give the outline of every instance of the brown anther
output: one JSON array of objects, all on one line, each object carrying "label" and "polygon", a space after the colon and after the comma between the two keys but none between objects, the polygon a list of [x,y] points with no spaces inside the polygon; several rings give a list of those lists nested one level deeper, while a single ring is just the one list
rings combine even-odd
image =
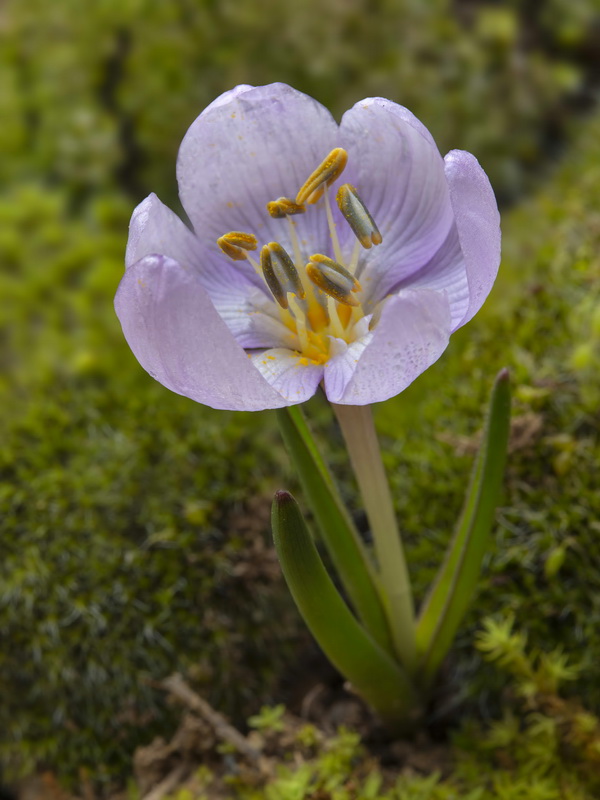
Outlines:
[{"label": "brown anther", "polygon": [[342,148],[334,148],[319,166],[309,177],[299,191],[296,197],[296,203],[301,204],[305,203],[312,204],[316,203],[321,197],[326,187],[331,185],[342,173],[346,165],[348,157],[347,152]]},{"label": "brown anther", "polygon": [[268,202],[266,207],[268,212],[272,218],[284,218],[288,216],[304,213],[306,209],[304,205],[296,202],[289,198],[281,197],[276,200]]},{"label": "brown anther", "polygon": [[354,307],[359,305],[358,300],[351,294],[358,291],[362,288],[359,283],[349,271],[329,257],[319,254],[314,254],[306,266],[306,273],[309,278],[317,287],[340,303]]},{"label": "brown anther", "polygon": [[376,224],[355,188],[349,184],[344,184],[338,190],[336,199],[339,208],[361,245],[366,249],[370,249],[374,245],[382,243],[382,236]]},{"label": "brown anther", "polygon": [[287,296],[288,292],[294,294],[303,299],[305,294],[301,281],[293,261],[283,247],[278,242],[272,242],[261,249],[261,268],[266,282],[274,298],[282,308],[287,309],[289,304]]}]

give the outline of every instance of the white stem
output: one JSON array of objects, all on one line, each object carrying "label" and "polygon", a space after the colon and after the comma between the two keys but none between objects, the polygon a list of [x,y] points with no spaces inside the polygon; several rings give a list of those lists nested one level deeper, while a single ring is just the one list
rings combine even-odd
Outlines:
[{"label": "white stem", "polygon": [[384,592],[387,612],[397,655],[409,672],[414,672],[416,665],[415,623],[413,599],[407,565],[394,511],[392,499],[382,459],[370,406],[357,406],[331,404],[340,425],[365,506],[372,534]]}]

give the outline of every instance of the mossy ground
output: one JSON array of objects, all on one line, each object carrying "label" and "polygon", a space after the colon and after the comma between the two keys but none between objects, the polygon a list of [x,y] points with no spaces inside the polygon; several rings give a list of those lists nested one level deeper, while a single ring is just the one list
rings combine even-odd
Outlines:
[{"label": "mossy ground", "polygon": [[[127,349],[112,310],[131,208],[150,189],[173,201],[176,148],[189,122],[215,95],[239,82],[288,81],[328,104],[336,114],[366,94],[388,95],[412,108],[431,128],[442,149],[459,146],[475,151],[503,197],[517,197],[532,166],[544,166],[537,193],[504,216],[504,260],[498,284],[481,314],[454,338],[446,356],[407,391],[376,411],[418,598],[431,580],[458,512],[472,456],[459,447],[478,431],[494,373],[509,365],[515,384],[515,417],[521,421],[481,591],[450,658],[440,701],[444,718],[494,719],[511,704],[503,690],[509,679],[474,650],[473,638],[484,616],[514,614],[532,649],[562,646],[582,666],[577,679],[562,690],[592,712],[600,712],[598,508],[600,319],[597,300],[600,280],[600,118],[574,122],[565,112],[574,96],[584,99],[591,71],[586,55],[594,3],[554,1],[532,15],[523,4],[463,4],[410,2],[371,4],[274,4],[258,16],[251,4],[100,2],[83,15],[74,0],[51,4],[10,0],[2,12],[0,145],[7,156],[0,167],[1,356],[0,545],[0,728],[0,760],[7,775],[47,765],[68,781],[84,766],[100,781],[126,776],[135,745],[176,725],[153,683],[175,669],[186,669],[215,705],[240,720],[276,697],[282,674],[297,665],[297,645],[306,636],[264,542],[268,542],[268,497],[280,486],[296,487],[271,416],[217,413],[169,393],[144,374]],[[327,409],[319,399],[308,405],[352,507],[359,513]],[[555,132],[571,136],[558,167],[545,145]],[[513,787],[525,779],[516,771],[511,792],[490,797],[535,797]]]}]

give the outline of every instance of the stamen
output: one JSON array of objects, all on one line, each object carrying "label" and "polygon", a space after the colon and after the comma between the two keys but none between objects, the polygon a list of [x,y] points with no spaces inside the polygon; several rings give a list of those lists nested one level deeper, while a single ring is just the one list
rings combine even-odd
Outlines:
[{"label": "stamen", "polygon": [[266,207],[268,212],[272,218],[283,218],[289,215],[294,215],[304,213],[306,209],[304,205],[286,197],[281,197],[276,200],[269,202]]},{"label": "stamen", "polygon": [[382,236],[373,219],[354,187],[349,184],[344,184],[338,190],[336,199],[341,212],[364,249],[369,249],[374,245],[382,243]]},{"label": "stamen", "polygon": [[347,152],[342,148],[334,148],[320,165],[309,177],[299,191],[296,197],[296,203],[301,204],[307,203],[312,204],[316,203],[321,197],[326,186],[331,185],[339,176],[343,171],[346,165],[348,157]]},{"label": "stamen", "polygon": [[296,321],[296,330],[300,343],[302,352],[305,352],[309,349],[310,345],[306,323],[306,318],[302,308],[294,297],[291,297],[289,303],[291,312],[292,312]]},{"label": "stamen", "polygon": [[350,306],[358,306],[360,302],[350,293],[358,291],[362,288],[352,274],[341,265],[326,256],[319,254],[312,255],[310,261],[306,266],[306,273],[310,280],[320,289],[338,302]]},{"label": "stamen", "polygon": [[354,312],[352,307],[342,304],[338,304],[337,309],[337,313],[343,329],[346,329],[351,318]]},{"label": "stamen", "polygon": [[343,261],[343,257],[337,233],[336,224],[333,217],[328,187],[325,187],[325,206],[329,232],[333,247],[335,257],[339,263]]},{"label": "stamen", "polygon": [[298,272],[292,260],[282,246],[274,241],[263,247],[261,251],[261,268],[266,282],[275,299],[283,309],[288,309],[288,292],[304,299],[305,293]]},{"label": "stamen", "polygon": [[220,237],[216,242],[222,251],[234,261],[244,260],[248,258],[247,251],[252,251],[257,249],[258,241],[255,235],[236,231],[232,231]]},{"label": "stamen", "polygon": [[343,338],[344,330],[344,326],[342,323],[339,313],[339,309],[346,309],[351,312],[351,307],[347,305],[339,303],[332,297],[328,297],[328,304],[330,320],[330,328],[333,335],[339,338]]},{"label": "stamen", "polygon": [[357,279],[359,279],[361,270],[357,270],[360,255],[361,251],[361,246],[359,240],[357,239],[354,244],[354,245],[348,269],[351,273],[355,275]]},{"label": "stamen", "polygon": [[303,265],[302,260],[299,239],[296,230],[296,224],[295,220],[292,220],[290,216],[287,216],[288,226],[294,253],[294,259],[296,267],[301,273]]}]

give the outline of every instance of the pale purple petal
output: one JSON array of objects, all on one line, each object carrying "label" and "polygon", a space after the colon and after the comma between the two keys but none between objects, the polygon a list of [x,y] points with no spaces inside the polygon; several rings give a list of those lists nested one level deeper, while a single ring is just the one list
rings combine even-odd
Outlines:
[{"label": "pale purple petal", "polygon": [[335,402],[342,404],[359,405],[383,401],[401,392],[442,355],[448,343],[451,321],[448,303],[444,294],[425,289],[412,290],[408,289],[386,300],[381,316],[373,331],[373,337],[358,361],[341,397],[336,397]]},{"label": "pale purple petal", "polygon": [[[255,234],[261,243],[278,240],[287,250],[292,250],[286,220],[271,219],[266,210],[267,203],[281,196],[295,197],[302,184],[338,142],[338,128],[330,112],[313,99],[283,84],[250,88],[220,99],[200,115],[188,130],[179,151],[177,171],[181,201],[199,237],[211,243],[228,231],[239,230]],[[307,214],[295,218],[300,238],[306,242],[305,249],[314,253],[328,238],[325,214]]]},{"label": "pale purple petal", "polygon": [[218,308],[219,312],[237,341],[245,349],[253,350],[284,347],[288,349],[299,350],[300,344],[296,333],[292,332],[289,327],[285,325],[279,312],[279,308],[273,300],[268,298],[261,292],[255,289],[247,297],[243,304],[239,306],[230,305],[227,309]]},{"label": "pale purple petal", "polygon": [[469,287],[469,306],[460,324],[463,325],[470,320],[481,307],[491,290],[499,268],[501,252],[500,218],[495,197],[487,176],[473,155],[465,151],[453,150],[445,158],[445,169],[460,245],[464,259]]},{"label": "pale purple petal", "polygon": [[325,392],[330,402],[338,402],[343,395],[346,388],[356,369],[357,364],[365,349],[373,338],[373,332],[369,331],[369,323],[371,319],[370,315],[361,319],[354,327],[353,335],[357,338],[349,344],[339,338],[330,337],[330,360],[325,364],[324,385]]},{"label": "pale purple petal", "polygon": [[414,275],[399,284],[396,291],[405,288],[426,288],[446,293],[451,315],[451,328],[453,332],[462,324],[469,307],[470,299],[466,268],[464,259],[460,246],[456,225],[453,225],[446,241],[428,264]]},{"label": "pale purple petal", "polygon": [[453,212],[444,170],[444,162],[429,132],[410,112],[394,103],[380,98],[369,98],[358,103],[344,115],[340,128],[341,140],[349,155],[347,180],[353,182],[379,228],[384,242],[369,251],[365,269],[360,279],[364,289],[364,298],[378,302],[402,280],[413,274],[426,264],[444,243],[453,222]]},{"label": "pale purple petal", "polygon": [[129,225],[129,236],[126,249],[125,263],[128,268],[147,255],[159,253],[174,259],[186,267],[191,267],[200,271],[202,269],[201,256],[202,244],[177,215],[160,201],[156,194],[152,193],[135,208]]},{"label": "pale purple petal", "polygon": [[266,382],[242,348],[235,340],[214,307],[196,272],[167,257],[158,255],[146,257],[129,268],[121,282],[115,300],[115,307],[129,345],[143,368],[158,381],[173,391],[214,408],[236,410],[257,410],[284,406],[291,404]]},{"label": "pale purple petal", "polygon": [[251,354],[252,362],[269,384],[291,404],[304,402],[314,395],[323,376],[323,365],[316,364],[295,352],[282,348],[274,348],[261,353]]},{"label": "pale purple petal", "polygon": [[162,203],[154,193],[138,205],[132,215],[126,252],[126,266],[129,267],[147,255],[160,254],[176,260],[185,268],[191,268],[196,271],[204,287],[219,310],[225,310],[231,306],[239,306],[255,284],[254,271],[250,265],[240,262],[235,265],[223,257],[211,252],[204,241],[197,238],[174,212]]},{"label": "pale purple petal", "polygon": [[213,100],[201,113],[201,115],[229,103],[237,97],[245,92],[254,88],[252,85],[244,84],[240,84],[233,88],[223,93]]}]

